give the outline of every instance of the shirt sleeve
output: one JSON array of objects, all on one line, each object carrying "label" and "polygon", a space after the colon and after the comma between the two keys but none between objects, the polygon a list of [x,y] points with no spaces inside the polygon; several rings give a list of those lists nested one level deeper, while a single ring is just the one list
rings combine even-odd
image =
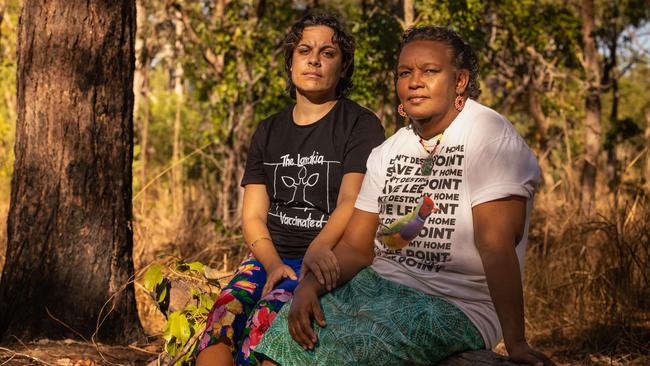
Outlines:
[{"label": "shirt sleeve", "polygon": [[536,189],[540,174],[536,159],[531,150],[519,136],[503,136],[492,141],[483,146],[478,152],[468,163],[468,187],[472,207],[482,203],[514,195],[529,198],[533,196]]},{"label": "shirt sleeve", "polygon": [[382,160],[381,148],[379,147],[373,149],[367,161],[367,171],[364,177],[361,188],[355,203],[355,208],[368,212],[375,213],[379,213],[379,205],[378,200],[382,190],[384,183],[381,178],[382,174],[381,164]]},{"label": "shirt sleeve", "polygon": [[244,173],[242,178],[241,185],[243,187],[248,184],[262,183],[266,183],[266,176],[264,171],[263,150],[265,136],[263,124],[260,124],[253,135],[250,146],[248,151],[248,155]]},{"label": "shirt sleeve", "polygon": [[380,144],[384,141],[384,130],[378,118],[373,113],[365,113],[359,116],[359,119],[355,125],[346,144],[343,165],[343,174],[351,172],[366,173],[366,161],[372,149]]}]

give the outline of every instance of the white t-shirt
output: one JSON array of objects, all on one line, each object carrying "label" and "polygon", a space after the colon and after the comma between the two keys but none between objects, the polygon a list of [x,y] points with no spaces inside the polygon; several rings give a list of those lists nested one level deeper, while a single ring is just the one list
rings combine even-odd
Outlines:
[{"label": "white t-shirt", "polygon": [[[527,197],[526,233],[516,247],[517,254],[522,272],[532,202],[539,176],[537,161],[530,149],[508,120],[491,109],[469,99],[463,110],[446,130],[433,158],[433,172],[428,176],[422,176],[421,162],[428,155],[415,132],[409,127],[404,127],[372,151],[367,163],[367,172],[355,208],[379,214],[380,226],[375,241],[375,259],[371,267],[382,277],[445,299],[459,307],[472,321],[481,332],[487,348],[492,348],[502,337],[500,325],[490,296],[482,263],[474,241],[472,206],[512,195]],[[383,244],[380,232],[382,227],[391,223],[412,211],[423,194],[429,194],[440,211],[430,214],[416,237],[405,247],[399,250],[392,250]],[[435,142],[435,138],[424,144],[430,146]]]}]

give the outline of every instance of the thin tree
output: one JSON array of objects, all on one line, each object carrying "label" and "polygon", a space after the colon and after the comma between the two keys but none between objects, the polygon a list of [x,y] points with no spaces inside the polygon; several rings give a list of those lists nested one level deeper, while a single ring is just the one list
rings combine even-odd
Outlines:
[{"label": "thin tree", "polygon": [[[4,17],[4,13],[6,8],[6,4],[3,2],[1,3],[0,4],[0,24],[1,26]],[[0,27],[0,38],[1,40],[2,32],[1,34],[2,29]],[[0,58],[2,56],[1,52],[0,54]],[[1,43],[0,46],[1,48]]]},{"label": "thin tree", "polygon": [[175,30],[175,36],[173,50],[173,82],[175,97],[175,115],[173,129],[172,160],[172,168],[171,172],[172,178],[172,189],[171,189],[174,214],[178,217],[182,216],[184,208],[183,179],[183,167],[180,163],[182,155],[181,127],[182,121],[182,110],[185,96],[184,85],[184,71],[182,62],[183,50],[183,40],[184,26],[182,21],[182,17],[179,11],[175,10],[173,13]]},{"label": "thin tree", "polygon": [[134,299],[132,252],[132,220],[133,88],[135,21],[135,0],[116,0],[112,1],[26,0],[23,5],[18,34],[18,58],[17,81],[18,116],[16,129],[15,160],[9,213],[7,258],[0,284],[0,332],[5,338],[14,334],[22,339],[75,337],[94,338],[109,343],[125,343],[137,339],[143,334],[138,318]]},{"label": "thin tree", "polygon": [[601,148],[600,140],[601,136],[601,72],[595,38],[595,12],[593,0],[583,0],[580,11],[582,20],[583,56],[583,65],[586,75],[586,87],[584,137],[584,155],[581,174],[581,210],[586,213],[590,212],[595,199],[595,194],[598,159]]},{"label": "thin tree", "polygon": [[[143,187],[147,184],[147,161],[149,112],[148,93],[148,64],[150,61],[148,38],[149,32],[147,28],[147,10],[143,1],[136,2],[136,11],[137,15],[136,20],[137,28],[135,44],[135,59],[134,84],[133,88],[134,94],[134,121],[136,130],[139,130],[139,136],[138,141],[140,145],[140,186]],[[140,199],[140,212],[144,214],[146,205],[146,190],[143,190]]]},{"label": "thin tree", "polygon": [[644,133],[646,141],[646,155],[644,171],[645,185],[646,191],[650,193],[650,106],[647,106],[644,113],[646,124],[645,133]]},{"label": "thin tree", "polygon": [[621,123],[625,123],[625,119],[619,121],[619,107],[620,101],[619,80],[637,64],[645,62],[636,46],[632,44],[635,30],[647,23],[650,18],[650,9],[646,6],[646,1],[640,0],[617,0],[604,5],[601,11],[601,23],[597,32],[600,43],[598,48],[606,51],[602,60],[603,66],[602,88],[603,92],[611,92],[611,105],[608,131],[605,137],[605,142],[604,146],[607,153],[607,178],[609,182],[610,189],[616,189],[620,183],[620,171],[618,152],[620,143]]},{"label": "thin tree", "polygon": [[413,0],[404,0],[403,3],[404,16],[403,25],[403,29],[407,29],[413,26],[415,22],[414,7]]}]

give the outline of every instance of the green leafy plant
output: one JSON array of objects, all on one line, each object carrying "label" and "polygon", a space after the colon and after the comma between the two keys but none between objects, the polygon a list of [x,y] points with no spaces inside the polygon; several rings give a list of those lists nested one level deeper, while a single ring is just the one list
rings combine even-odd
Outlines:
[{"label": "green leafy plant", "polygon": [[163,335],[165,342],[164,349],[170,360],[170,365],[190,365],[194,359],[194,353],[198,344],[200,335],[204,331],[208,314],[214,303],[217,293],[220,288],[216,271],[198,261],[189,262],[176,261],[168,265],[156,264],[149,267],[144,276],[144,286],[150,293],[167,319]]}]

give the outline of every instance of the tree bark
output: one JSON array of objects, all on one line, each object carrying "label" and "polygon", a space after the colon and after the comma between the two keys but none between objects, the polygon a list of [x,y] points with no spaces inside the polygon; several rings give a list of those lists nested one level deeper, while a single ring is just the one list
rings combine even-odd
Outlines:
[{"label": "tree bark", "polygon": [[548,162],[548,157],[549,153],[548,148],[548,137],[549,121],[542,109],[541,103],[538,97],[537,97],[535,88],[532,84],[528,86],[527,93],[529,112],[535,121],[537,126],[537,139],[539,146],[539,163],[544,184],[549,186],[553,184],[552,177],[550,173],[550,168]]},{"label": "tree bark", "polygon": [[[147,68],[149,61],[147,41],[147,32],[144,31],[147,19],[146,9],[140,0],[136,5],[136,20],[137,28],[135,44],[135,60],[134,83],[133,87],[134,95],[134,121],[139,130],[140,134],[139,142],[140,146],[140,188],[144,187],[147,182],[147,152],[148,122],[148,109],[146,93],[147,92],[146,85],[148,84],[147,75]],[[144,213],[146,205],[146,190],[140,195],[141,213]],[[140,110],[141,106],[144,110],[144,118],[141,114]]]},{"label": "tree bark", "polygon": [[404,29],[408,29],[410,27],[414,25],[414,18],[415,20],[414,11],[414,5],[413,0],[405,0],[403,1],[404,13]]},{"label": "tree bark", "polygon": [[24,340],[39,338],[94,337],[104,342],[126,344],[144,335],[138,319],[134,296],[132,252],[132,217],[133,91],[135,16],[135,0],[100,1],[26,0],[23,5],[18,34],[18,64],[17,75],[18,117],[16,129],[15,160],[9,213],[7,258],[0,286],[0,333],[4,338],[14,335]]},{"label": "tree bark", "polygon": [[[607,173],[610,189],[612,191],[616,190],[619,184],[619,177],[618,172],[619,168],[617,150],[616,138],[614,135],[614,141],[610,141],[607,145]],[[614,75],[612,81],[612,108],[610,116],[610,128],[615,129],[618,123],[618,113],[619,95],[617,75]],[[612,72],[616,74],[616,71]]]},{"label": "tree bark", "polygon": [[[2,22],[4,18],[5,8],[6,10],[6,5],[3,1],[1,4],[0,2],[0,25],[1,27]],[[0,45],[0,61],[3,54],[3,50],[1,42]],[[2,28],[0,27],[0,43],[2,40]]]},{"label": "tree bark", "polygon": [[[620,77],[617,66],[617,51],[619,32],[616,20],[619,16],[618,5],[616,4],[610,7],[612,18],[615,20],[607,32],[607,46],[609,50],[609,58],[606,63],[603,72],[603,82],[605,88],[610,87],[612,94],[612,106],[611,108],[609,130],[616,130],[618,122],[619,88],[618,81]],[[606,169],[610,190],[615,192],[619,184],[617,147],[616,144],[616,136],[610,136],[611,140],[606,144],[607,160],[607,167]]]},{"label": "tree bark", "polygon": [[174,81],[175,103],[175,116],[173,132],[172,169],[171,168],[172,182],[172,197],[174,214],[178,217],[183,213],[184,200],[183,191],[183,173],[181,161],[182,156],[181,135],[181,127],[182,107],[184,99],[184,95],[183,76],[184,72],[182,63],[180,59],[183,52],[182,38],[184,29],[181,15],[179,11],[174,11],[175,19],[175,32],[174,57]]},{"label": "tree bark", "polygon": [[144,82],[144,74],[143,70],[148,60],[147,60],[144,28],[146,21],[146,9],[139,2],[136,7],[136,24],[137,26],[135,44],[135,63],[133,88],[134,94],[134,121],[138,121],[139,104]]},{"label": "tree bark", "polygon": [[[413,0],[403,0],[403,5],[402,10],[404,15],[404,19],[400,21],[404,31],[414,25],[415,17],[415,12]],[[394,117],[395,125],[395,132],[404,126],[408,123],[407,121],[396,112],[400,102],[395,92],[394,98],[394,102],[395,108],[393,109],[395,118]]]},{"label": "tree bark", "polygon": [[536,94],[535,87],[531,85],[529,85],[527,93],[528,101],[529,111],[531,115],[535,121],[537,126],[537,138],[539,146],[540,151],[543,152],[548,148],[548,134],[549,122],[547,118],[542,109],[541,103],[539,99]]},{"label": "tree bark", "polygon": [[595,197],[596,182],[598,158],[600,151],[601,128],[600,124],[601,114],[600,83],[601,78],[594,32],[594,0],[583,0],[581,9],[584,65],[587,78],[587,93],[585,101],[584,151],[583,163],[581,174],[581,191],[580,208],[585,213],[589,213],[592,209]]},{"label": "tree bark", "polygon": [[650,192],[650,107],[647,107],[645,113],[646,127],[645,131],[646,145],[646,156],[644,174],[646,191]]}]

